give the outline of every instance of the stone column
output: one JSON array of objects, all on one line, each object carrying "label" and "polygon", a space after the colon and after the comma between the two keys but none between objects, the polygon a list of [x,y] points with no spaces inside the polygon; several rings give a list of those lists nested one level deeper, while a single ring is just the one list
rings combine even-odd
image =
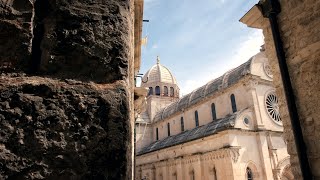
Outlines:
[{"label": "stone column", "polygon": [[258,85],[258,81],[256,80],[252,80],[252,79],[247,82],[246,83],[246,89],[250,92],[253,105],[254,109],[254,114],[256,118],[256,124],[258,129],[265,129],[263,121],[261,115],[261,111],[259,101],[257,95],[256,86]]},{"label": "stone column", "polygon": [[0,104],[0,160],[1,164],[0,179],[131,179],[133,174],[133,143],[133,99],[134,31],[134,0],[121,1],[113,0],[94,2],[89,3],[82,0],[69,1],[65,0],[0,0]]},{"label": "stone column", "polygon": [[273,175],[270,156],[269,151],[268,143],[267,139],[266,134],[265,132],[259,132],[257,135],[257,141],[259,149],[259,154],[262,167],[261,168],[262,171],[261,172],[262,174],[260,175],[264,178],[262,179],[273,179]]}]

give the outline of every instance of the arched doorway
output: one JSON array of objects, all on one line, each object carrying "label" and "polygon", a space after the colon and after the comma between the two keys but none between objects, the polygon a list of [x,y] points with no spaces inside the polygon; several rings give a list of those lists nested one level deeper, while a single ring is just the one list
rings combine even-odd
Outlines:
[{"label": "arched doorway", "polygon": [[287,166],[286,166],[282,172],[280,179],[283,180],[294,180],[294,178],[293,174],[291,170],[291,166],[289,165]]}]

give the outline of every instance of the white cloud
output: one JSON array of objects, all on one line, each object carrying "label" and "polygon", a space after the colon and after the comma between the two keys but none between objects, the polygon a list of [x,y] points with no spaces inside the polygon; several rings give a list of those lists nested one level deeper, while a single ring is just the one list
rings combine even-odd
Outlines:
[{"label": "white cloud", "polygon": [[[205,84],[211,80],[216,78],[222,75],[227,71],[231,69],[236,67],[245,62],[254,55],[259,52],[260,46],[264,44],[262,32],[259,30],[254,30],[251,34],[247,36],[243,42],[239,44],[236,48],[222,58],[212,64],[204,64],[203,67],[204,67],[202,71],[196,73],[184,80],[181,80],[180,89],[182,95],[185,95],[191,92],[197,88]],[[214,71],[211,70],[214,69]]]},{"label": "white cloud", "polygon": [[159,45],[155,44],[150,48],[155,49],[159,48],[158,47],[158,46]]},{"label": "white cloud", "polygon": [[228,60],[228,64],[231,66],[223,66],[226,67],[235,67],[245,62],[251,57],[257,53],[258,53],[261,47],[264,43],[263,35],[261,30],[254,30],[251,34],[247,36],[245,41],[238,46],[235,51],[232,52],[233,56]]}]

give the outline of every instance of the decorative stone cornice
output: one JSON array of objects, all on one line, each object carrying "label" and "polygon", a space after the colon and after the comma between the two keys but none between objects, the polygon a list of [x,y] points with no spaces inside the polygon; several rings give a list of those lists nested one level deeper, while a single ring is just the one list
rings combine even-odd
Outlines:
[{"label": "decorative stone cornice", "polygon": [[232,159],[234,163],[236,163],[238,159],[240,154],[239,153],[240,147],[227,147],[229,148],[224,148],[209,152],[204,154],[201,158],[202,161],[208,161],[216,159],[230,158]]},{"label": "decorative stone cornice", "polygon": [[141,170],[152,169],[155,167],[153,164],[149,163],[150,164],[144,164],[139,166],[137,166],[141,168]]},{"label": "decorative stone cornice", "polygon": [[183,163],[184,164],[188,164],[198,162],[201,160],[201,156],[203,155],[200,154],[194,154],[196,155],[191,155],[184,157],[182,164]]},{"label": "decorative stone cornice", "polygon": [[235,163],[237,162],[240,155],[239,151],[241,147],[227,147],[219,149],[203,153],[196,154],[192,154],[190,155],[172,159],[168,159],[152,163],[144,164],[137,167],[141,167],[143,170],[147,169],[151,169],[155,167],[157,168],[168,167],[172,167],[176,166],[180,164],[190,164],[202,161],[210,161],[220,159],[231,158],[231,160]]},{"label": "decorative stone cornice", "polygon": [[237,162],[240,155],[239,151],[240,149],[240,147],[232,147],[234,148],[230,148],[229,153],[229,154],[235,164]]}]

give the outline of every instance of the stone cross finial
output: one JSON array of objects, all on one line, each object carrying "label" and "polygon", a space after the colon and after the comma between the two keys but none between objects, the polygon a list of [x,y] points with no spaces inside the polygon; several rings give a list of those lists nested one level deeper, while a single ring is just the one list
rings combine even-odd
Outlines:
[{"label": "stone cross finial", "polygon": [[157,57],[157,64],[161,63],[160,62],[160,59],[158,55]]}]

